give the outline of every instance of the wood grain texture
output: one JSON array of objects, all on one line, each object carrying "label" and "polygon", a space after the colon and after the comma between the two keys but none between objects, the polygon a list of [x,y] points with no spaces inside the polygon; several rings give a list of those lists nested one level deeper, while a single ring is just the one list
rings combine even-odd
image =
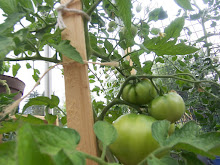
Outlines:
[{"label": "wood grain texture", "polygon": [[[74,63],[64,64],[64,69],[65,91],[66,99],[67,121],[67,126],[76,130],[80,133],[81,139],[80,143],[77,149],[85,152],[89,154],[97,156],[97,145],[96,138],[93,131],[93,126],[94,122],[92,108],[90,92],[89,86],[88,71],[88,66],[85,64]],[[72,44],[82,56],[83,60],[87,60],[86,57],[86,49],[84,33],[84,26],[82,16],[75,14],[71,14],[65,13],[67,14],[63,14],[63,19],[65,24],[67,28],[63,31],[62,35],[62,39],[66,39],[70,40]],[[80,0],[76,0],[68,7],[70,8],[81,9],[81,4]],[[64,63],[67,63],[73,61],[68,58],[64,56],[63,59]],[[97,163],[91,161],[87,161],[87,165],[93,165]],[[61,5],[66,3],[70,0],[61,0]]]}]

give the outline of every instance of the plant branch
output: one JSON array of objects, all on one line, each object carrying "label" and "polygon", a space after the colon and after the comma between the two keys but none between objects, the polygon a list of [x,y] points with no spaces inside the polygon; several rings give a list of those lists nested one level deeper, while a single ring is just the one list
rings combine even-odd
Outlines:
[{"label": "plant branch", "polygon": [[122,85],[117,96],[115,97],[118,99],[119,99],[122,93],[124,88],[128,83],[131,79],[132,80],[137,79],[137,76],[132,76],[128,77]]},{"label": "plant branch", "polygon": [[98,116],[98,120],[103,120],[105,115],[111,107],[117,104],[127,105],[135,109],[140,113],[142,113],[142,111],[141,111],[139,106],[132,104],[117,98],[116,98],[111,102],[103,109],[102,113]]},{"label": "plant branch", "polygon": [[94,4],[88,9],[87,13],[90,17],[91,15],[96,8],[102,0],[96,0]]},{"label": "plant branch", "polygon": [[93,156],[83,152],[78,151],[78,153],[79,153],[85,156],[86,158],[96,162],[102,165],[109,165],[109,163],[105,162],[105,161],[98,157]]},{"label": "plant branch", "polygon": [[19,61],[34,60],[32,61],[36,60],[40,60],[50,62],[57,63],[61,62],[61,61],[57,59],[44,57],[40,56],[35,56],[29,57],[30,56],[26,57],[14,58],[4,58],[4,61]]},{"label": "plant branch", "polygon": [[159,94],[160,96],[161,93],[157,86],[155,84],[151,78],[150,80],[151,82],[155,89],[156,89],[158,95]]},{"label": "plant branch", "polygon": [[56,108],[63,113],[63,115],[67,116],[66,115],[66,114],[61,108],[57,106]]},{"label": "plant branch", "polygon": [[[92,73],[98,80],[100,82],[101,82],[101,81],[99,77],[96,75],[98,74],[96,74],[89,68],[88,68]],[[101,87],[102,87],[104,91],[106,90],[102,84],[103,83],[100,83]]]},{"label": "plant branch", "polygon": [[101,55],[101,54],[93,49],[91,49],[92,55],[93,55],[102,59],[102,60],[109,61],[110,61],[108,57],[106,56]]},{"label": "plant branch", "polygon": [[136,50],[128,53],[119,59],[118,61],[120,61],[126,57],[132,54],[133,53],[140,51],[141,49],[137,50]]}]

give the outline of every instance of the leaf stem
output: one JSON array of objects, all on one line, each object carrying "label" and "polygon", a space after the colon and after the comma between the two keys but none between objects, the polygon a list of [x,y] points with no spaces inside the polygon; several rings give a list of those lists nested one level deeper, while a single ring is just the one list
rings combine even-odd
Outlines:
[{"label": "leaf stem", "polygon": [[101,155],[101,159],[104,160],[105,159],[107,146],[104,144],[103,145],[102,154]]}]

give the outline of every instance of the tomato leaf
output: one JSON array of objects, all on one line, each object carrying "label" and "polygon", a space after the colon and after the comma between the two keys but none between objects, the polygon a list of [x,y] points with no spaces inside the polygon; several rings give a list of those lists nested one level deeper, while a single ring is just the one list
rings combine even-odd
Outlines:
[{"label": "tomato leaf", "polygon": [[16,147],[17,151],[16,155],[17,159],[17,164],[20,165],[28,164],[37,165],[39,164],[44,165],[54,165],[50,156],[41,152],[39,146],[36,141],[35,137],[32,132],[32,130],[33,130],[29,124],[26,124],[18,130],[17,141],[17,145]]},{"label": "tomato leaf", "polygon": [[74,130],[69,128],[63,128],[52,125],[33,125],[31,126],[33,135],[35,137],[38,144],[44,144],[40,146],[41,151],[47,153],[51,155],[55,155],[56,154],[62,149],[64,149],[67,154],[68,152],[68,154],[74,151],[80,140],[80,136],[77,131]]},{"label": "tomato leaf", "polygon": [[181,17],[177,18],[168,25],[164,30],[165,35],[164,40],[166,40],[166,41],[172,38],[176,38],[180,36],[180,32],[181,32],[185,23],[185,21],[184,17]]},{"label": "tomato leaf", "polygon": [[201,165],[204,163],[200,160],[199,160],[197,156],[199,156],[191,152],[182,152],[181,155],[185,160],[187,165]]},{"label": "tomato leaf", "polygon": [[50,107],[48,108],[53,108],[58,106],[59,102],[59,98],[57,96],[53,95],[51,95],[51,99],[48,97],[43,96],[39,96],[34,98],[29,99],[29,101],[25,104],[23,108],[23,112],[29,107],[35,105],[44,105]]},{"label": "tomato leaf", "polygon": [[8,141],[10,142],[2,143],[0,145],[0,164],[5,165],[16,165],[16,161],[14,156],[15,152],[15,148],[16,146],[14,141]]},{"label": "tomato leaf", "polygon": [[32,1],[30,0],[26,1],[28,0],[19,0],[19,2],[22,7],[26,9],[26,11],[34,12],[34,7]]},{"label": "tomato leaf", "polygon": [[[73,154],[71,153],[68,155],[73,163],[73,165],[85,165],[86,163],[86,159],[82,153],[78,152],[74,152]],[[60,164],[58,165],[63,165],[61,164]]]},{"label": "tomato leaf", "polygon": [[17,114],[15,114],[15,116],[17,119],[18,120],[26,123],[35,124],[45,124],[43,120],[34,116],[33,116],[29,114],[28,115],[27,117]]},{"label": "tomato leaf", "polygon": [[66,153],[62,148],[53,158],[56,165],[64,165],[62,164],[69,165],[85,165],[86,163],[85,158],[82,156],[83,155],[77,152],[72,153],[70,157],[67,153],[66,155]]},{"label": "tomato leaf", "polygon": [[159,121],[152,125],[153,136],[160,144],[162,146],[174,149],[179,149],[191,152],[214,159],[215,155],[219,155],[220,153],[220,140],[219,142],[220,136],[220,132],[200,133],[200,128],[195,122],[191,121],[187,123],[181,128],[180,129],[175,131],[170,137],[166,136],[166,133],[168,125],[166,121]]},{"label": "tomato leaf", "polygon": [[18,3],[17,5],[17,0],[1,0],[0,3],[0,7],[6,14],[10,14],[14,13],[18,11],[18,6],[17,8]]},{"label": "tomato leaf", "polygon": [[13,76],[15,77],[16,76],[18,71],[21,67],[22,66],[18,63],[17,63],[13,65],[12,68]]},{"label": "tomato leaf", "polygon": [[160,120],[162,121],[157,121],[152,124],[152,135],[157,142],[160,142],[158,143],[162,146],[165,144],[163,144],[166,139],[167,139],[169,127],[170,126],[170,122],[166,120]]},{"label": "tomato leaf", "polygon": [[27,117],[19,115],[20,114],[16,114],[15,117],[16,117],[16,121],[5,121],[1,123],[0,132],[0,134],[5,133],[13,132],[17,130],[22,123],[38,124],[44,124],[44,121],[29,114],[28,115]]},{"label": "tomato leaf", "polygon": [[57,116],[55,115],[51,115],[53,114],[46,113],[45,118],[48,122],[48,124],[54,124],[56,122]]},{"label": "tomato leaf", "polygon": [[163,38],[157,37],[155,37],[151,39],[145,39],[144,44],[145,47],[149,50],[155,52],[158,56],[167,55],[183,55],[193,53],[197,51],[198,49],[194,47],[187,45],[186,45],[183,43],[176,44],[177,40],[178,36],[179,37],[184,25],[184,18],[182,17],[180,17],[171,22],[171,24],[167,27],[166,27],[164,31],[165,35]]},{"label": "tomato leaf", "polygon": [[113,50],[113,45],[107,40],[105,40],[104,45],[105,47],[108,51],[110,54]]},{"label": "tomato leaf", "polygon": [[117,136],[117,132],[115,128],[110,123],[103,121],[97,121],[94,125],[94,131],[99,140],[100,140],[104,143],[102,144],[109,145],[111,144],[116,140]]},{"label": "tomato leaf", "polygon": [[72,161],[70,159],[67,155],[63,150],[60,150],[53,158],[55,161],[57,165],[65,164],[66,165],[73,165]]},{"label": "tomato leaf", "polygon": [[178,161],[174,159],[169,156],[162,157],[161,159],[156,158],[158,157],[153,156],[149,156],[147,160],[148,165],[179,165]]},{"label": "tomato leaf", "polygon": [[191,10],[192,12],[193,9],[191,5],[190,0],[174,0],[176,3],[178,5],[184,9],[187,10]]},{"label": "tomato leaf", "polygon": [[176,149],[181,149],[185,150],[199,154],[203,156],[206,156],[210,158],[214,159],[216,154],[217,155],[220,154],[220,140],[219,142],[220,136],[220,132],[216,132],[204,133],[203,134],[199,133],[200,129],[198,125],[194,122],[191,122],[193,121],[187,123],[180,129],[175,131],[168,139],[164,141],[163,145],[172,147]]},{"label": "tomato leaf", "polygon": [[79,52],[70,44],[70,41],[66,40],[61,41],[58,45],[54,44],[50,44],[50,46],[54,47],[57,51],[71,59],[77,62],[82,63],[83,63],[83,61],[82,57],[81,57]]},{"label": "tomato leaf", "polygon": [[67,122],[67,117],[65,116],[64,115],[61,119],[61,122],[64,126]]},{"label": "tomato leaf", "polygon": [[143,69],[144,73],[152,75],[152,73],[151,69],[153,65],[153,62],[151,61],[145,61],[144,64]]},{"label": "tomato leaf", "polygon": [[1,121],[0,134],[11,132],[14,131],[16,131],[19,125],[19,123],[17,122],[9,122],[3,121],[2,123]]},{"label": "tomato leaf", "polygon": [[132,15],[131,8],[132,10],[132,5],[130,0],[116,0],[116,6],[118,7],[119,15],[122,20],[124,23],[124,24],[128,29],[129,30],[131,26],[131,21]]},{"label": "tomato leaf", "polygon": [[150,12],[149,14],[149,18],[148,22],[153,21],[151,20],[157,21],[158,20],[162,20],[168,17],[167,13],[164,11],[162,7],[158,8],[157,8]]},{"label": "tomato leaf", "polygon": [[15,44],[12,38],[10,37],[0,36],[0,59],[4,58],[15,46]]},{"label": "tomato leaf", "polygon": [[0,33],[4,34],[3,33],[3,32],[9,29],[13,29],[14,25],[24,16],[25,16],[25,13],[13,13],[15,14],[10,14],[7,18],[4,23],[0,24]]}]

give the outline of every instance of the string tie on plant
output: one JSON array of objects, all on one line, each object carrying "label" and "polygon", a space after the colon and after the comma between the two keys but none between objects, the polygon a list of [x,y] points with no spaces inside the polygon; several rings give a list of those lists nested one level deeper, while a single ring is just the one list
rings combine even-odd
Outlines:
[{"label": "string tie on plant", "polygon": [[68,3],[64,4],[62,4],[58,7],[56,9],[58,13],[57,24],[56,23],[56,28],[58,27],[62,30],[66,28],[66,26],[63,20],[63,15],[62,17],[63,12],[70,12],[82,15],[85,18],[89,21],[91,20],[91,18],[88,14],[83,11],[78,9],[75,9],[71,8],[73,9],[68,8],[68,4],[69,5],[75,0],[70,0]]}]

